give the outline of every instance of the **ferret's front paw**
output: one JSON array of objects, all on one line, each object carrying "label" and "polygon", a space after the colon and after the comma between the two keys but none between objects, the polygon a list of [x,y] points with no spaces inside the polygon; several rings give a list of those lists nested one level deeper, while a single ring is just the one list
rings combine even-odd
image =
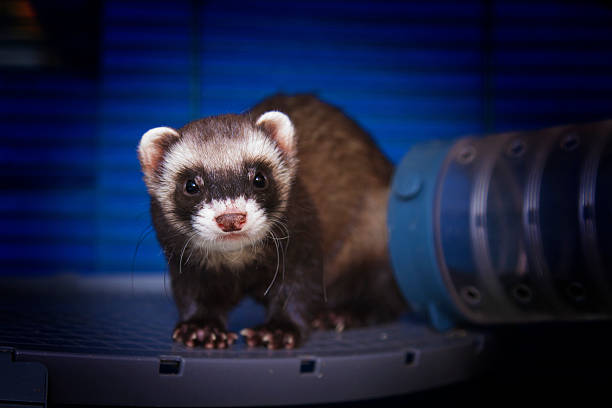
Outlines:
[{"label": "ferret's front paw", "polygon": [[346,329],[360,325],[360,321],[352,314],[345,312],[337,312],[327,311],[322,313],[310,323],[314,329],[329,330],[334,330],[337,332],[342,332]]},{"label": "ferret's front paw", "polygon": [[225,349],[232,345],[237,340],[237,334],[229,332],[214,325],[191,322],[183,322],[176,325],[172,336],[173,340],[184,344],[188,347],[193,347],[200,346],[209,349]]},{"label": "ferret's front paw", "polygon": [[301,337],[299,329],[294,324],[285,324],[281,325],[277,324],[264,324],[253,328],[246,328],[240,331],[240,334],[244,336],[249,347],[263,346],[269,349],[292,349],[300,345]]}]

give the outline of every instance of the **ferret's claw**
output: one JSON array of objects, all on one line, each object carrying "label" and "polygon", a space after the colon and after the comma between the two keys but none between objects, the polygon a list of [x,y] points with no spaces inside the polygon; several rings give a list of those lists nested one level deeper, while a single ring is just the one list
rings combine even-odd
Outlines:
[{"label": "ferret's claw", "polygon": [[334,330],[339,333],[343,332],[347,328],[359,326],[361,325],[357,318],[349,313],[328,311],[322,313],[311,322],[311,327],[315,329],[324,330]]},{"label": "ferret's claw", "polygon": [[277,327],[273,325],[262,325],[252,329],[244,329],[240,331],[240,334],[244,336],[246,340],[246,344],[250,347],[265,347],[271,350],[280,349],[292,349],[296,347],[300,336],[299,331],[295,326],[289,325],[285,325],[282,327]]},{"label": "ferret's claw", "polygon": [[191,322],[184,322],[178,324],[172,335],[172,339],[177,342],[183,344],[188,347],[203,347],[207,349],[225,349],[232,345],[238,337],[235,333],[228,333],[225,329],[220,328],[215,325]]}]

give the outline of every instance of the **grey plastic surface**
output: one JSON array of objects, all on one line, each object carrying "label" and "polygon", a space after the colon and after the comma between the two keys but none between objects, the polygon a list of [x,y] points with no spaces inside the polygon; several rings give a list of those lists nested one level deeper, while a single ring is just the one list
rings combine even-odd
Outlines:
[{"label": "grey plastic surface", "polygon": [[33,362],[17,362],[13,361],[14,355],[14,350],[10,348],[4,348],[0,347],[0,407],[8,406],[31,407],[46,407],[47,383],[47,370],[45,366],[39,363]]},{"label": "grey plastic surface", "polygon": [[[172,301],[165,291],[160,277],[141,278],[135,282],[133,292],[129,277],[75,278],[66,277],[53,280],[0,281],[0,346],[13,347],[16,361],[30,361],[43,363],[49,373],[48,401],[56,403],[146,406],[241,406],[322,403],[369,399],[420,391],[467,379],[479,369],[483,359],[484,335],[458,330],[446,333],[433,332],[426,324],[405,318],[392,324],[337,333],[329,331],[315,333],[303,347],[295,350],[268,351],[262,348],[248,349],[241,338],[230,350],[192,350],[172,343],[170,335],[177,316]],[[261,322],[262,314],[259,308],[247,301],[229,318],[232,331]]]}]

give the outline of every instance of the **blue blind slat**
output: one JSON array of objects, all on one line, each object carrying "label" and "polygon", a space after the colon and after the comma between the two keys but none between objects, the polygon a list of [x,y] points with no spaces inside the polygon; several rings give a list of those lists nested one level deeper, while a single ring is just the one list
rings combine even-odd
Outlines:
[{"label": "blue blind slat", "polygon": [[592,2],[515,2],[495,1],[493,8],[492,64],[493,68],[492,84],[495,98],[492,102],[494,130],[525,129],[563,124],[570,122],[595,120],[609,118],[612,113],[612,103],[608,97],[612,84],[612,23],[612,9]]},{"label": "blue blind slat", "polygon": [[[192,112],[193,68],[191,21],[193,3],[184,1],[172,5],[162,2],[134,2],[128,3],[112,1],[105,7],[103,49],[100,110],[100,144],[97,158],[101,168],[98,173],[97,188],[98,204],[96,208],[97,219],[96,270],[129,272],[136,246],[142,230],[149,225],[149,204],[136,154],[136,148],[141,135],[149,128],[162,125],[178,127],[188,121]],[[163,270],[166,265],[153,233],[140,246],[134,266],[137,271]]]},{"label": "blue blind slat", "polygon": [[0,75],[0,183],[0,274],[38,274],[62,271],[75,273],[93,270],[95,231],[94,227],[95,149],[96,86],[91,80],[59,73],[45,72],[23,72],[11,71]]},{"label": "blue blind slat", "polygon": [[0,191],[0,214],[12,214],[18,212],[47,216],[57,215],[63,217],[69,216],[72,214],[90,214],[92,208],[94,203],[93,191],[89,191],[85,189],[81,189],[77,191],[38,191],[33,188],[28,191],[17,192],[5,190]]},{"label": "blue blind slat", "polygon": [[[254,3],[239,1],[110,1],[103,3],[100,74],[97,80],[55,73],[14,73],[0,77],[0,132],[6,136],[0,145],[0,180],[6,188],[0,192],[0,259],[10,272],[34,273],[38,271],[129,272],[134,251],[142,231],[150,224],[148,199],[135,151],[140,137],[149,128],[162,125],[178,127],[197,117],[245,110],[272,92],[312,92],[337,105],[372,133],[385,153],[396,163],[416,141],[514,129],[523,129],[610,117],[612,109],[609,93],[612,88],[612,9],[596,2],[435,1],[429,2],[365,1],[265,1]],[[135,260],[135,271],[161,271],[167,267],[153,232],[144,239]]]}]

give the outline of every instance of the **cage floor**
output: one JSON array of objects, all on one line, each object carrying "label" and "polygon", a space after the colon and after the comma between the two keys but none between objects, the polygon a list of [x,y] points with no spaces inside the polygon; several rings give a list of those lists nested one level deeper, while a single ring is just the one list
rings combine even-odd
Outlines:
[{"label": "cage floor", "polygon": [[[246,347],[242,338],[228,350],[190,349],[172,342],[171,335],[177,316],[169,291],[159,277],[139,277],[132,283],[130,276],[90,278],[67,277],[24,280],[4,280],[0,286],[0,346],[13,351],[15,361],[38,361],[47,367],[49,378],[48,400],[58,403],[183,406],[261,405],[319,403],[374,398],[411,392],[467,379],[476,370],[484,343],[482,335],[459,330],[443,333],[434,332],[425,323],[412,320],[408,315],[395,323],[342,332],[318,331],[300,348],[293,350],[273,350]],[[259,323],[263,317],[263,310],[247,300],[230,315],[230,330],[235,331]],[[228,384],[240,393],[227,390]]]}]

